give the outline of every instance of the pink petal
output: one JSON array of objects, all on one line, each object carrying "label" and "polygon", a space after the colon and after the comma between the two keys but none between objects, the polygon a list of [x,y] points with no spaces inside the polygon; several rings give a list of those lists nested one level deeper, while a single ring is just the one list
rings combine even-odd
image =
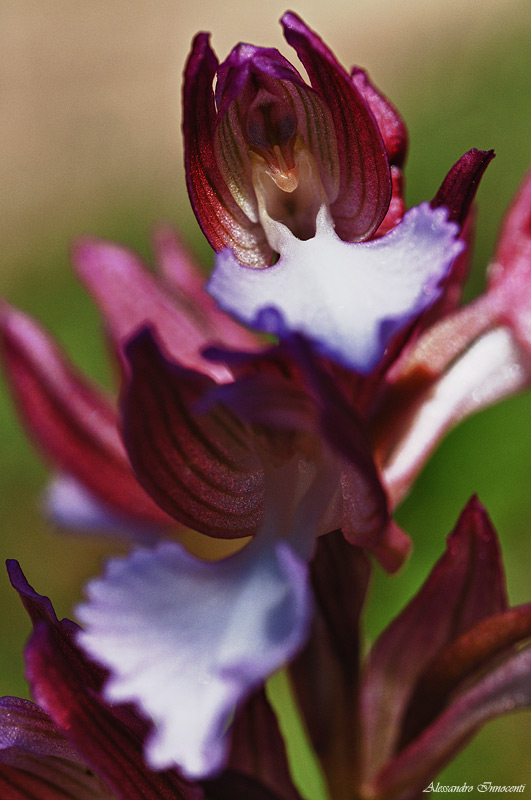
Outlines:
[{"label": "pink petal", "polygon": [[165,352],[171,357],[178,358],[188,366],[199,369],[219,381],[230,380],[230,374],[223,365],[213,365],[201,357],[200,350],[208,344],[222,339],[222,331],[217,324],[221,316],[220,312],[210,313],[213,305],[211,300],[205,300],[204,306],[183,296],[178,297],[150,274],[136,255],[125,248],[112,243],[87,238],[79,241],[72,252],[78,275],[90,291],[101,309],[116,349],[122,354],[127,341],[144,326],[149,325],[155,329]]},{"label": "pink petal", "polygon": [[[531,383],[531,361],[517,346],[509,330],[501,327],[495,328],[481,336],[455,360],[448,372],[435,381],[423,362],[425,355],[435,368],[448,357],[450,350],[470,340],[470,334],[485,325],[485,317],[478,308],[478,316],[471,314],[462,327],[456,324],[456,337],[445,339],[445,331],[451,331],[454,321],[451,317],[442,320],[436,331],[428,331],[415,347],[413,358],[419,360],[409,372],[405,371],[399,382],[388,398],[390,416],[384,414],[377,422],[378,435],[376,445],[379,462],[382,466],[383,481],[393,505],[397,504],[407,493],[416,476],[446,432],[467,416],[523,389]],[[436,341],[447,342],[447,347],[436,353]],[[428,353],[424,354],[423,347],[426,343]],[[462,313],[467,314],[470,309],[465,308]]]},{"label": "pink petal", "polygon": [[[192,256],[182,243],[170,226],[161,225],[156,229],[154,237],[154,250],[160,270],[173,290],[171,298],[177,310],[194,322],[197,330],[203,337],[202,347],[210,340],[222,343],[226,346],[242,349],[257,350],[262,347],[262,342],[256,335],[237,323],[228,315],[221,311],[205,290],[206,279]],[[202,368],[212,369],[212,362],[199,361]]]},{"label": "pink petal", "polygon": [[18,410],[31,435],[49,459],[61,470],[73,476],[102,503],[124,518],[124,525],[128,520],[153,526],[168,525],[171,521],[144,492],[134,477],[118,431],[115,411],[106,398],[71,366],[54,342],[31,318],[16,310],[4,306],[1,317],[3,354],[7,375]]},{"label": "pink petal", "polygon": [[520,346],[529,354],[531,353],[531,171],[524,181],[517,195],[504,224],[494,263],[489,274],[489,293],[497,303],[501,323],[509,325]]}]

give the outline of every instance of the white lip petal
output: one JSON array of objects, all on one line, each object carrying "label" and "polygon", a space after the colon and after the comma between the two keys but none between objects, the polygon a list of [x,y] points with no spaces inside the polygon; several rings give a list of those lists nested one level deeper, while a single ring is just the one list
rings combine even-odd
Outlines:
[{"label": "white lip petal", "polygon": [[[285,331],[304,333],[321,352],[360,372],[369,372],[377,365],[392,337],[434,302],[440,294],[442,281],[464,245],[457,239],[458,225],[447,221],[446,208],[433,209],[426,203],[409,211],[398,226],[380,239],[359,243],[345,243],[336,235],[323,207],[318,217],[316,236],[306,241],[298,240],[280,222],[276,239],[281,258],[275,265],[262,269],[252,269],[241,265],[229,249],[219,253],[207,289],[220,305],[242,322],[255,327],[280,335]],[[276,314],[266,313],[273,308]]]},{"label": "white lip petal", "polygon": [[203,562],[187,553],[179,544],[167,542],[152,550],[135,550],[129,557],[110,561],[105,576],[88,585],[88,602],[79,609],[79,616],[87,629],[79,635],[79,643],[91,656],[111,670],[112,675],[105,688],[107,699],[117,702],[132,701],[156,723],[147,745],[146,759],[153,768],[162,769],[178,765],[190,779],[213,775],[222,768],[228,748],[227,729],[236,704],[298,650],[306,635],[310,604],[306,564],[298,559],[287,544],[276,541],[263,543],[257,539],[238,553],[220,562]]}]

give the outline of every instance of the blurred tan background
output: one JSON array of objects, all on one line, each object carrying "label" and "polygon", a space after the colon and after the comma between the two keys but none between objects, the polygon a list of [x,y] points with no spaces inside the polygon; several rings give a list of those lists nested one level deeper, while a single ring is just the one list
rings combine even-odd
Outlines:
[{"label": "blurred tan background", "polygon": [[[88,232],[127,243],[149,258],[149,233],[154,222],[162,218],[177,223],[206,265],[212,260],[188,206],[184,184],[180,127],[181,75],[191,40],[198,30],[212,30],[212,43],[221,60],[238,40],[279,47],[289,58],[292,50],[284,45],[277,21],[286,8],[283,3],[233,0],[224,3],[159,0],[0,0],[0,294],[37,316],[55,334],[82,368],[107,385],[111,380],[96,312],[68,269],[68,247],[73,236]],[[354,63],[363,66],[403,113],[412,135],[407,171],[407,194],[410,205],[432,197],[450,165],[469,147],[496,148],[497,156],[481,184],[475,265],[469,294],[479,291],[501,216],[531,160],[530,10],[528,0],[359,0],[352,2],[302,0],[292,7],[324,38],[347,68]],[[416,550],[408,568],[396,579],[378,575],[368,616],[370,629],[377,632],[417,588],[443,547],[443,540],[471,492],[478,491],[499,530],[505,552],[512,602],[529,601],[531,432],[529,397],[518,397],[461,425],[440,448],[401,510],[400,522],[413,536]],[[118,548],[100,539],[58,535],[39,513],[39,499],[48,472],[22,432],[0,379],[0,556],[19,558],[35,588],[51,596],[60,615],[68,615],[86,577],[97,573],[102,557]],[[492,724],[449,770],[447,782],[531,782],[531,717],[522,715]],[[16,597],[0,574],[0,694],[25,694],[21,652],[29,627]]]}]

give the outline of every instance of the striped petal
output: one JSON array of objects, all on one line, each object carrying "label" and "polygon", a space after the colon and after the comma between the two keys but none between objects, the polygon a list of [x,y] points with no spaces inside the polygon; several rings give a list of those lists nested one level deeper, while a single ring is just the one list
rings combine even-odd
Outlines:
[{"label": "striped petal", "polygon": [[307,27],[298,16],[289,11],[281,20],[287,42],[294,47],[308,73],[312,87],[318,92],[332,113],[338,148],[340,184],[338,197],[330,207],[338,236],[347,241],[366,239],[378,228],[388,208],[391,196],[391,182],[386,151],[378,126],[367,104],[346,71],[342,68],[328,48],[316,34]]},{"label": "striped petal", "polygon": [[139,480],[160,506],[180,522],[204,533],[223,538],[249,535],[256,530],[262,515],[263,504],[262,467],[254,452],[248,428],[233,415],[214,409],[210,413],[199,414],[194,405],[217,385],[206,376],[169,362],[161,353],[150,331],[142,331],[126,348],[131,372],[122,394],[123,428],[128,453]]},{"label": "striped petal", "polygon": [[210,47],[207,34],[201,33],[194,40],[191,53],[186,66],[183,94],[183,127],[187,184],[191,202],[202,230],[212,246],[217,251],[230,246],[242,263],[257,267],[269,264],[272,254],[261,226],[252,222],[235,201],[219,169],[214,150],[214,134],[216,118],[216,111],[212,84],[218,67],[218,61]]}]

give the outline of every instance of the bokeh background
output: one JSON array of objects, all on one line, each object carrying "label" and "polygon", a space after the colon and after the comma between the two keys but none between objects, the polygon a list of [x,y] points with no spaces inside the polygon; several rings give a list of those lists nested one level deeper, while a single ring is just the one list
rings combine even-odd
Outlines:
[{"label": "bokeh background", "polygon": [[[0,293],[44,322],[84,370],[109,387],[111,378],[96,311],[70,272],[67,253],[71,239],[84,232],[110,238],[135,248],[148,259],[150,230],[158,219],[175,222],[205,265],[212,259],[188,206],[184,184],[180,127],[180,87],[182,70],[192,36],[200,29],[213,31],[213,45],[222,58],[238,40],[279,47],[288,56],[277,22],[285,8],[280,2],[194,0],[1,0],[0,9],[1,94],[0,129]],[[467,296],[479,293],[502,215],[531,160],[530,12],[526,0],[327,0],[300,0],[294,8],[328,42],[345,65],[361,64],[395,103],[409,124],[411,143],[407,174],[407,196],[410,205],[432,197],[449,166],[469,147],[496,148],[497,155],[480,188],[476,254]],[[531,399],[520,395],[463,423],[449,436],[428,465],[397,516],[416,542],[413,558],[398,577],[376,574],[367,615],[369,638],[374,636],[415,591],[444,547],[444,540],[469,496],[477,491],[500,533],[506,559],[510,597],[515,604],[529,600]],[[19,558],[33,586],[52,597],[59,615],[70,615],[85,579],[99,570],[103,557],[121,547],[97,537],[80,537],[57,532],[39,516],[39,501],[48,471],[22,432],[0,379],[1,556]],[[444,783],[527,783],[531,793],[531,716],[520,714],[491,723],[441,777]],[[21,653],[30,627],[6,579],[0,576],[0,694],[26,695]],[[322,800],[319,780],[292,715],[285,718],[299,778],[309,800]],[[285,701],[283,678],[274,680],[274,692]]]}]

